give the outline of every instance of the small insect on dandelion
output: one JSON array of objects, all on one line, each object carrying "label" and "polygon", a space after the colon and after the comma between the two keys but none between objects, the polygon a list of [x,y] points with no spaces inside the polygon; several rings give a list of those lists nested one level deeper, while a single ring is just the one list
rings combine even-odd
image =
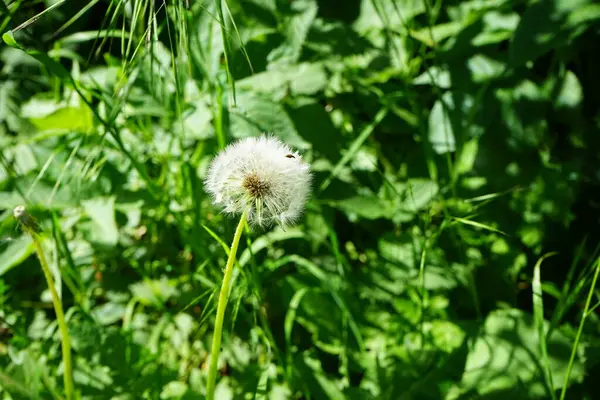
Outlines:
[{"label": "small insect on dandelion", "polygon": [[263,227],[278,224],[283,226],[293,224],[301,214],[310,191],[311,181],[311,174],[309,165],[303,161],[301,155],[273,136],[259,136],[242,139],[230,145],[217,155],[210,166],[205,182],[207,191],[212,195],[215,204],[222,207],[224,211],[233,214],[240,214],[247,211],[247,219],[250,224]]}]

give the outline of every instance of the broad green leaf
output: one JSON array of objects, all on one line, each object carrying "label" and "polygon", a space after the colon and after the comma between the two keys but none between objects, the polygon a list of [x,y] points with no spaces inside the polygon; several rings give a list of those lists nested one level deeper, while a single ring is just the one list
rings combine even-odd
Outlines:
[{"label": "broad green leaf", "polygon": [[415,179],[411,179],[407,182],[406,187],[404,206],[403,208],[407,211],[412,212],[416,212],[426,208],[437,195],[439,191],[439,187],[437,183],[431,180],[417,178]]},{"label": "broad green leaf", "polygon": [[561,83],[560,90],[555,102],[555,106],[559,108],[567,108],[572,109],[580,106],[583,100],[583,89],[580,82],[575,74],[571,71],[567,71]]},{"label": "broad green leaf", "polygon": [[513,67],[519,67],[528,61],[532,61],[554,48],[566,45],[575,36],[584,31],[585,23],[593,21],[600,18],[600,6],[593,4],[591,0],[549,0],[534,2],[527,8],[520,21],[510,45],[508,57],[509,65]]},{"label": "broad green leaf", "polygon": [[421,74],[414,79],[412,83],[416,85],[431,85],[443,89],[447,89],[451,87],[451,77],[450,72],[448,69],[435,65],[426,71]]},{"label": "broad green leaf", "polygon": [[504,41],[509,39],[513,36],[514,32],[518,25],[520,18],[518,14],[513,12],[509,13],[499,12],[501,11],[493,10],[485,13],[482,19],[484,27],[481,32],[474,37],[470,42],[475,46],[484,46]]},{"label": "broad green leaf", "polygon": [[463,29],[462,23],[458,22],[447,22],[431,27],[427,27],[417,30],[408,31],[410,35],[421,42],[430,47],[433,47],[437,45],[442,41],[450,37],[455,35]]},{"label": "broad green leaf", "polygon": [[456,149],[456,144],[454,132],[449,114],[454,106],[451,95],[444,95],[442,99],[436,101],[429,116],[429,125],[428,132],[429,140],[435,152],[439,154],[444,154],[450,152],[454,152]]},{"label": "broad green leaf", "polygon": [[[531,315],[515,309],[494,311],[487,317],[481,332],[477,337],[469,350],[461,383],[467,388],[476,390],[479,395],[483,396],[495,393],[513,394],[517,393],[526,394],[528,398],[548,396],[544,378],[544,370],[541,364],[542,358],[535,324]],[[562,387],[570,355],[572,342],[557,330],[547,341],[549,365],[555,389]],[[577,382],[582,380],[584,371],[581,360],[576,360],[572,370],[572,381]],[[549,323],[545,322],[545,330]]]},{"label": "broad green leaf", "polygon": [[328,77],[323,66],[315,63],[301,63],[283,67],[275,67],[264,72],[252,75],[237,82],[237,86],[239,89],[256,91],[270,95],[277,99],[285,96],[288,92],[293,95],[311,95],[323,90],[328,82]]},{"label": "broad green leaf", "polygon": [[95,308],[92,313],[97,322],[103,325],[110,325],[115,323],[122,319],[124,315],[125,311],[125,307],[121,304],[114,302],[109,302]]},{"label": "broad green leaf", "polygon": [[334,202],[333,204],[346,212],[352,217],[358,217],[372,220],[380,218],[391,218],[395,212],[395,207],[391,204],[384,201],[373,195],[361,195],[338,201]]},{"label": "broad green leaf", "polygon": [[[19,238],[8,242],[8,246],[0,253],[0,277],[11,269],[20,264],[34,252],[34,248],[32,240],[27,236],[23,236]],[[1,240],[0,244],[2,244]]]},{"label": "broad green leaf", "polygon": [[187,384],[183,382],[179,381],[172,381],[167,384],[163,389],[160,395],[160,399],[182,399],[188,393],[189,389]]},{"label": "broad green leaf", "polygon": [[307,352],[296,356],[294,364],[297,370],[302,374],[304,382],[308,387],[311,394],[320,399],[341,400],[345,400],[346,398],[336,383],[327,377],[323,370],[319,360],[311,357]]},{"label": "broad green leaf", "polygon": [[469,69],[471,73],[472,82],[479,83],[486,82],[492,79],[499,77],[505,69],[504,63],[485,56],[480,54],[478,54],[469,59],[467,63]]},{"label": "broad green leaf", "polygon": [[159,307],[163,306],[172,296],[176,296],[179,292],[169,280],[165,279],[158,280],[148,280],[137,282],[129,286],[134,297],[141,303],[145,305]]},{"label": "broad green leaf", "polygon": [[429,328],[434,342],[437,347],[448,353],[450,353],[461,346],[465,337],[465,332],[457,325],[449,321],[441,320],[434,320]]},{"label": "broad green leaf", "polygon": [[[184,119],[182,135],[187,138],[192,138],[198,140],[203,140],[214,137],[214,129],[211,123],[213,118],[213,115],[206,101],[204,99],[193,102],[191,110],[185,112],[183,118]],[[176,132],[179,131],[180,124],[175,124],[175,128]]]},{"label": "broad green leaf", "polygon": [[353,25],[357,32],[361,34],[367,34],[376,31],[392,27],[403,26],[408,23],[416,16],[425,12],[426,8],[425,4],[419,0],[406,0],[402,1],[360,1],[360,13],[358,18]]},{"label": "broad green leaf", "polygon": [[5,149],[5,154],[9,155],[10,157],[14,159],[14,171],[19,175],[23,176],[33,171],[39,167],[39,165],[35,155],[30,146],[23,144],[19,144],[9,149]]},{"label": "broad green leaf", "polygon": [[272,51],[267,58],[271,66],[278,64],[287,65],[297,62],[300,57],[302,49],[312,22],[317,14],[318,7],[316,1],[312,0],[297,0],[291,3],[292,13],[290,18],[283,24],[284,30],[285,40],[283,44]]},{"label": "broad green leaf", "polygon": [[257,136],[264,133],[273,134],[292,146],[299,149],[306,149],[310,147],[309,143],[299,136],[293,123],[286,111],[281,105],[264,96],[248,93],[250,92],[238,92],[237,107],[231,110],[230,117],[230,132],[233,137],[238,138],[249,136]]},{"label": "broad green leaf", "polygon": [[406,234],[399,237],[395,237],[391,235],[386,235],[378,241],[378,249],[381,256],[382,257],[396,264],[405,266],[409,269],[415,269],[417,265],[419,250],[416,246],[416,244],[412,238]]},{"label": "broad green leaf", "polygon": [[78,108],[72,107],[64,107],[59,109],[46,117],[40,118],[30,119],[30,122],[40,131],[72,131],[91,132],[94,128],[92,113],[86,105]]},{"label": "broad green leaf", "polygon": [[457,161],[455,165],[456,173],[460,175],[465,174],[469,172],[473,169],[478,152],[479,147],[478,140],[472,139],[464,144],[460,151],[460,154]]},{"label": "broad green leaf", "polygon": [[117,244],[119,234],[115,219],[115,197],[102,197],[83,201],[82,204],[85,212],[92,222],[90,226],[90,241],[102,245],[112,247]]},{"label": "broad green leaf", "polygon": [[52,59],[47,54],[37,50],[27,50],[21,47],[14,38],[12,31],[4,33],[2,37],[6,44],[14,48],[20,49],[28,54],[34,58],[50,70],[54,74],[58,77],[67,81],[71,81],[71,77],[67,70],[59,63]]}]

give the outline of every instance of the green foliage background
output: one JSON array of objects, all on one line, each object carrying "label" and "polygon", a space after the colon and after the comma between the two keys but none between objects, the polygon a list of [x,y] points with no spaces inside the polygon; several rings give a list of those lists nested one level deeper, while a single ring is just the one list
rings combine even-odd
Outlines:
[{"label": "green foliage background", "polygon": [[[11,209],[24,203],[41,224],[45,248],[67,311],[75,358],[75,383],[82,399],[202,399],[216,303],[226,256],[222,243],[230,242],[236,222],[214,209],[202,186],[207,164],[218,150],[238,138],[271,131],[302,152],[315,174],[314,191],[301,225],[286,230],[248,231],[243,239],[232,297],[227,312],[218,399],[477,399],[559,398],[570,369],[568,399],[600,399],[595,378],[600,372],[600,328],[597,290],[585,306],[599,255],[600,117],[600,5],[591,0],[480,0],[458,1],[400,0],[212,0],[156,2],[147,0],[38,1],[1,0],[0,9],[0,167],[0,399],[62,398],[60,343],[48,291],[30,240],[17,229]],[[582,316],[586,320],[578,343],[574,342]]]}]

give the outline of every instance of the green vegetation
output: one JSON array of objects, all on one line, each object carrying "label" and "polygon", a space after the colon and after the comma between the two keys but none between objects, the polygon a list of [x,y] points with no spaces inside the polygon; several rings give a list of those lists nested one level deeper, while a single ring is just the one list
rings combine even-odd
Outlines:
[{"label": "green vegetation", "polygon": [[[269,131],[299,151],[312,168],[315,188],[297,227],[263,229],[243,227],[224,323],[215,399],[598,399],[600,366],[600,195],[600,4],[593,0],[196,0],[0,0],[0,285],[0,399],[70,399],[66,364],[49,281],[60,297],[69,331],[75,399],[199,399],[205,396],[219,291],[237,221],[214,207],[202,184],[214,154],[236,139]],[[23,204],[40,229],[19,226],[12,209]]]}]

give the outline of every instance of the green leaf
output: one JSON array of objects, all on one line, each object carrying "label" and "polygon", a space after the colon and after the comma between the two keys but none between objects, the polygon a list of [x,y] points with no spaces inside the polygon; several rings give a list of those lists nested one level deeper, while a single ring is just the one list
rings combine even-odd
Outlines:
[{"label": "green leaf", "polygon": [[179,292],[170,281],[164,278],[159,280],[147,280],[135,283],[129,286],[134,297],[141,303],[145,305],[150,305],[158,307],[163,306],[172,296],[176,296]]},{"label": "green leaf", "polygon": [[233,137],[238,138],[249,136],[256,136],[266,133],[274,134],[288,144],[299,149],[305,149],[310,148],[310,144],[303,139],[298,133],[291,119],[285,110],[280,104],[275,102],[264,96],[247,92],[240,92],[238,95],[238,102],[237,107],[232,110],[230,114],[230,132]]},{"label": "green leaf", "polygon": [[179,381],[172,381],[165,385],[160,395],[160,399],[182,399],[188,392],[188,386],[186,383]]},{"label": "green leaf", "polygon": [[329,379],[328,378],[323,370],[319,360],[311,357],[307,352],[296,356],[294,365],[303,378],[304,383],[308,388],[310,393],[317,399],[343,400],[347,399],[336,383]]},{"label": "green leaf", "polygon": [[67,81],[72,81],[70,74],[68,72],[62,65],[51,58],[45,53],[41,52],[37,50],[27,50],[21,47],[14,38],[12,31],[10,31],[3,34],[3,39],[5,43],[14,48],[20,49],[28,54],[34,58],[46,67],[58,77]]},{"label": "green leaf", "polygon": [[395,214],[395,209],[392,204],[387,203],[374,195],[361,195],[334,202],[333,204],[345,211],[350,216],[355,218],[358,217],[372,220],[382,218],[390,218]]},{"label": "green leaf", "polygon": [[291,3],[292,12],[290,17],[282,24],[284,27],[285,40],[282,45],[276,48],[269,54],[268,59],[270,65],[280,64],[287,65],[297,62],[299,58],[311,25],[317,14],[318,8],[316,1],[312,0],[297,0]]},{"label": "green leaf", "polygon": [[491,44],[498,43],[509,39],[513,36],[514,32],[518,25],[520,18],[518,14],[513,12],[509,13],[499,12],[501,11],[493,10],[485,13],[482,19],[484,26],[483,30],[472,39],[471,43],[475,46],[485,46]]},{"label": "green leaf", "polygon": [[384,235],[378,242],[378,247],[379,253],[383,258],[396,264],[405,266],[409,269],[415,269],[417,264],[417,255],[419,251],[412,237],[408,235],[403,235],[399,237],[396,237],[392,235]]},{"label": "green leaf", "polygon": [[413,80],[413,84],[418,85],[431,85],[443,89],[447,89],[451,87],[451,77],[450,72],[448,69],[435,65],[424,72],[418,76]]},{"label": "green leaf", "polygon": [[211,123],[213,118],[209,105],[206,99],[196,100],[192,105],[192,109],[184,113],[183,120],[184,120],[183,127],[180,132],[181,124],[175,124],[174,128],[175,132],[180,133],[184,136],[198,140],[203,140],[214,137],[214,129]]},{"label": "green leaf", "polygon": [[460,154],[455,165],[455,169],[457,174],[461,175],[470,172],[473,168],[475,161],[477,157],[479,146],[478,140],[474,139],[465,143],[461,149]]},{"label": "green leaf", "polygon": [[115,219],[115,196],[110,197],[102,197],[84,201],[83,200],[82,205],[86,213],[91,220],[92,224],[89,229],[90,237],[90,241],[105,246],[113,247],[117,244],[119,234]]},{"label": "green leaf", "polygon": [[425,3],[419,0],[406,0],[402,1],[360,1],[360,13],[358,19],[354,22],[353,26],[358,33],[364,35],[392,27],[403,26],[414,17],[425,12],[426,8]]},{"label": "green leaf", "polygon": [[467,63],[469,69],[471,73],[472,82],[479,83],[486,82],[492,79],[499,77],[505,69],[504,63],[480,54],[478,54],[469,59]]},{"label": "green leaf", "polygon": [[427,207],[439,192],[439,187],[437,183],[431,180],[427,179],[415,178],[417,179],[410,179],[407,184],[406,198],[404,202],[404,210],[415,213]]},{"label": "green leaf", "polygon": [[113,302],[109,302],[99,306],[94,309],[92,314],[98,322],[102,325],[110,325],[115,323],[122,319],[125,313],[125,307],[121,304]]},{"label": "green leaf", "polygon": [[4,33],[2,37],[5,43],[10,46],[14,48],[20,48],[18,44],[14,38],[12,31],[11,31]]},{"label": "green leaf", "polygon": [[277,99],[284,97],[288,92],[293,95],[311,95],[321,91],[325,88],[328,82],[328,76],[322,64],[313,63],[302,63],[284,67],[275,67],[266,71],[252,75],[239,81],[237,87],[244,90],[261,92],[272,96]]},{"label": "green leaf", "polygon": [[545,325],[544,316],[543,296],[542,291],[540,267],[543,261],[547,258],[557,254],[556,252],[554,253],[549,253],[540,258],[534,266],[534,275],[532,281],[533,307],[534,307],[534,317],[537,333],[537,337],[542,358],[541,360],[544,370],[545,378],[550,391],[551,397],[554,398],[554,391],[552,377],[549,365],[546,338],[547,330]]},{"label": "green leaf", "polygon": [[439,154],[444,154],[450,152],[454,152],[456,149],[456,142],[454,132],[449,114],[450,111],[454,106],[450,92],[448,92],[441,99],[436,101],[429,116],[429,125],[428,132],[429,140],[435,152]]},{"label": "green leaf", "polygon": [[583,100],[583,89],[576,75],[572,71],[567,71],[561,83],[559,93],[555,101],[555,106],[559,108],[566,108],[570,109],[579,107]]},{"label": "green leaf", "polygon": [[465,337],[465,332],[457,325],[449,321],[441,320],[436,320],[431,323],[430,332],[436,347],[437,347],[448,353],[450,353],[461,346]]},{"label": "green leaf", "polygon": [[93,114],[89,107],[76,96],[72,96],[70,100],[66,101],[58,101],[49,93],[45,93],[34,96],[21,106],[21,116],[28,119],[39,131],[76,131],[89,132],[94,128]]},{"label": "green leaf", "polygon": [[509,49],[508,59],[510,67],[518,67],[541,56],[552,49],[561,46],[568,45],[571,39],[585,30],[585,23],[600,18],[600,7],[589,0],[548,0],[546,1],[537,1],[530,5],[523,15],[512,39]]},{"label": "green leaf", "polygon": [[420,41],[429,47],[433,47],[443,40],[455,35],[462,30],[463,26],[461,22],[456,22],[443,23],[432,27],[428,27],[417,30],[412,30],[408,32],[412,37]]},{"label": "green leaf", "polygon": [[77,107],[65,107],[60,109],[44,118],[31,119],[30,122],[40,131],[72,131],[91,132],[94,128],[92,114],[87,106]]},{"label": "green leaf", "polygon": [[34,252],[34,246],[32,240],[27,236],[22,236],[20,238],[10,241],[8,246],[4,251],[0,253],[0,277],[11,269],[20,264]]},{"label": "green leaf", "polygon": [[[516,394],[525,395],[529,398],[547,396],[547,390],[544,380],[544,368],[541,363],[542,359],[535,323],[530,315],[516,309],[494,311],[487,317],[482,330],[469,350],[462,379],[462,385],[469,389],[475,389],[480,396],[502,393],[507,396]],[[547,341],[549,366],[552,376],[555,389],[562,387],[570,356],[571,342],[562,332],[556,331]],[[584,374],[583,364],[577,359],[572,370],[573,381],[582,381]],[[546,330],[549,323],[544,322]]]}]

